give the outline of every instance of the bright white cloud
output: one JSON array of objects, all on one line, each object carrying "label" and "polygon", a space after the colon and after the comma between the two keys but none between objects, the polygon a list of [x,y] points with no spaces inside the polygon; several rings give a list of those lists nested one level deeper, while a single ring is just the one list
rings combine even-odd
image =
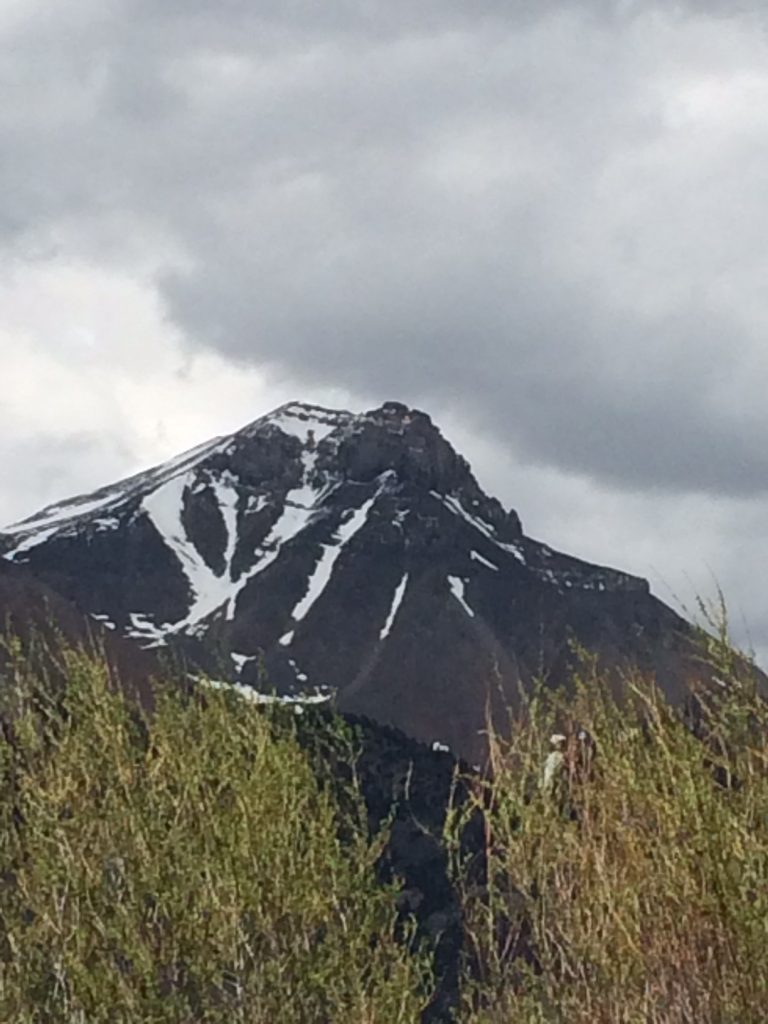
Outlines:
[{"label": "bright white cloud", "polygon": [[[292,386],[269,380],[254,367],[237,366],[214,353],[190,353],[182,343],[177,330],[162,317],[159,301],[150,283],[89,265],[46,260],[38,265],[14,268],[0,287],[0,346],[3,374],[0,414],[4,429],[0,441],[5,479],[0,491],[0,520],[4,525],[50,501],[93,488],[168,458],[208,437],[232,431],[293,396]],[[318,397],[336,402],[342,396],[317,389]]]}]

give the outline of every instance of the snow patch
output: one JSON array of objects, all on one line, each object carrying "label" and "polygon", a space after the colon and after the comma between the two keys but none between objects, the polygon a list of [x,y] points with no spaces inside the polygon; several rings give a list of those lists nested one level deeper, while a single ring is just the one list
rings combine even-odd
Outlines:
[{"label": "snow patch", "polygon": [[323,691],[317,690],[310,693],[302,693],[294,695],[279,695],[275,693],[264,693],[246,684],[215,680],[194,676],[190,676],[195,681],[216,690],[228,690],[237,694],[244,699],[252,703],[260,705],[278,704],[292,705],[296,707],[298,712],[302,705],[317,705],[327,703],[333,699],[333,691],[327,690]]},{"label": "snow patch", "polygon": [[102,532],[118,528],[120,526],[121,520],[115,516],[109,516],[111,517],[98,518],[91,521],[91,525],[95,527],[98,532]]},{"label": "snow patch", "polygon": [[116,627],[115,623],[110,620],[108,615],[101,613],[91,613],[90,617],[103,626],[113,631]]},{"label": "snow patch", "polygon": [[475,550],[470,551],[470,558],[479,562],[488,568],[498,573],[499,568]]},{"label": "snow patch", "polygon": [[246,655],[232,651],[230,653],[230,657],[236,668],[238,674],[241,674],[244,667],[250,662],[258,659],[258,655]]},{"label": "snow patch", "polygon": [[516,545],[495,540],[496,545],[503,550],[513,555],[522,565],[527,565],[525,556],[519,547]]},{"label": "snow patch", "polygon": [[167,631],[165,627],[156,625],[145,613],[129,612],[130,628],[125,630],[125,636],[150,642],[140,645],[145,648],[159,647],[166,645],[165,635]]},{"label": "snow patch", "polygon": [[289,661],[290,666],[294,672],[297,680],[303,683],[307,682],[308,678],[307,674],[301,671],[297,665],[296,661],[292,657]]},{"label": "snow patch", "polygon": [[475,613],[467,603],[465,597],[465,581],[458,577],[448,576],[449,585],[454,596],[459,602],[470,617],[474,617]]},{"label": "snow patch", "polygon": [[[224,555],[225,569],[224,575],[231,579],[231,567],[238,539],[237,520],[237,508],[238,500],[237,481],[231,473],[225,471],[218,480],[211,480],[211,486],[217,499],[224,522],[226,533],[226,547]],[[232,617],[230,606],[228,618]]]}]

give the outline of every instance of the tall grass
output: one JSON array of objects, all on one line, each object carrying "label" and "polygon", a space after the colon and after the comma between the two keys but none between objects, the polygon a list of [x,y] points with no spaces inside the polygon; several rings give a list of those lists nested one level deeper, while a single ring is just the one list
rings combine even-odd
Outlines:
[{"label": "tall grass", "polygon": [[0,743],[3,790],[0,805],[0,1020],[24,1024],[119,1024],[215,1022],[261,1024],[411,1023],[418,1018],[429,979],[424,961],[396,941],[394,893],[375,884],[373,864],[379,850],[369,841],[356,794],[345,801],[344,841],[340,841],[339,811],[330,787],[321,786],[296,742],[258,709],[229,693],[208,692],[203,699],[160,695],[152,719],[146,719],[110,685],[103,663],[65,652],[67,690],[53,698],[37,685],[17,687],[12,729]]},{"label": "tall grass", "polygon": [[[562,1021],[571,1024],[764,1024],[768,1015],[768,713],[749,676],[726,643],[714,639],[709,654],[719,660],[718,671],[731,674],[705,686],[696,702],[696,737],[682,714],[669,708],[656,686],[638,677],[627,677],[622,695],[614,698],[590,660],[568,696],[541,689],[511,730],[509,740],[491,735],[492,779],[476,795],[486,814],[489,873],[487,890],[464,892],[472,945],[462,1019],[473,1024]],[[564,757],[553,787],[541,784],[551,733],[565,734]]]},{"label": "tall grass", "polygon": [[[428,963],[396,922],[395,890],[376,883],[374,865],[385,837],[370,839],[353,766],[334,765],[334,785],[323,782],[322,759],[355,759],[348,740],[299,746],[291,728],[292,714],[276,717],[224,691],[187,695],[158,690],[152,715],[144,715],[111,684],[104,663],[65,650],[60,657],[66,688],[51,689],[19,657],[3,686],[5,730],[0,739],[0,1020],[23,1024],[273,1024],[415,1024],[425,1006],[432,981]],[[606,683],[589,657],[567,693],[536,688],[504,737],[490,733],[491,774],[470,779],[474,797],[450,812],[445,834],[463,904],[466,950],[457,1022],[465,1024],[764,1024],[768,1017],[768,711],[752,674],[721,635],[704,640],[705,682],[685,713],[668,705],[654,683],[630,674],[620,689]],[[468,847],[463,824],[480,810],[485,826],[484,849]],[[563,733],[562,756],[546,787],[542,775],[553,733]]]}]

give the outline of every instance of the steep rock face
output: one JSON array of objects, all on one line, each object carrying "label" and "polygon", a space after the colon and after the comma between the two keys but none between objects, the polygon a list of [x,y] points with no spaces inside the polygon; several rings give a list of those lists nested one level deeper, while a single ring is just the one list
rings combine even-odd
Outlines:
[{"label": "steep rock face", "polygon": [[168,463],[93,494],[50,507],[0,534],[0,555],[50,587],[117,636],[145,650],[184,657],[193,671],[256,686],[265,679],[283,695],[315,688],[334,695],[340,708],[392,725],[426,742],[440,741],[474,761],[482,757],[486,709],[499,716],[506,701],[516,701],[520,682],[542,674],[557,684],[567,676],[570,637],[598,652],[608,667],[632,661],[657,673],[673,697],[679,696],[686,670],[686,623],[650,594],[646,581],[569,557],[525,536],[517,515],[483,493],[468,467],[425,414],[393,402],[361,415],[292,403],[227,437],[217,438]]}]

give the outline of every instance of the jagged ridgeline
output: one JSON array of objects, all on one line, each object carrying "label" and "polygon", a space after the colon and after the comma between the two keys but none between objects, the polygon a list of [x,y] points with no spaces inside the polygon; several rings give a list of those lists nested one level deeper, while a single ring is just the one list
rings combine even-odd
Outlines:
[{"label": "jagged ridgeline", "polygon": [[308,692],[334,699],[338,708],[393,725],[426,742],[446,745],[473,762],[487,753],[486,712],[504,722],[507,704],[518,702],[520,685],[542,676],[555,686],[568,682],[573,640],[598,653],[609,674],[632,662],[656,674],[668,695],[678,699],[691,668],[689,627],[651,594],[644,580],[568,557],[526,536],[516,513],[483,492],[468,467],[425,414],[393,402],[360,415],[292,403],[226,437],[217,438],[161,466],[89,495],[52,506],[0,534],[0,587],[12,602],[22,586],[46,587],[71,614],[82,613],[107,636],[129,674],[137,663],[183,660],[191,672],[255,687],[264,682],[285,696]]}]

